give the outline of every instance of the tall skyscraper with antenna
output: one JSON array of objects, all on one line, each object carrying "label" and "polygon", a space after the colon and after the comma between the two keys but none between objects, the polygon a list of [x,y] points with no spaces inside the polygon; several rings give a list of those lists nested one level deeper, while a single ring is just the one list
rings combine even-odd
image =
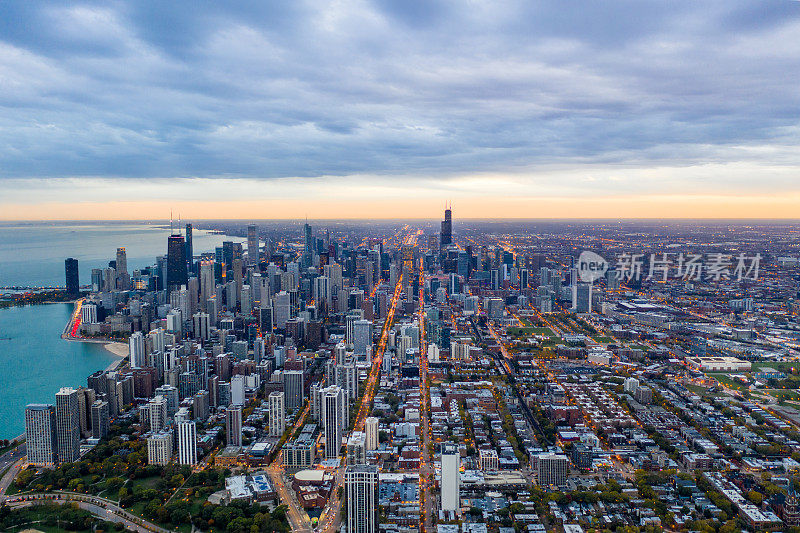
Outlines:
[{"label": "tall skyscraper with antenna", "polygon": [[186,245],[184,237],[179,232],[171,234],[168,238],[167,263],[167,290],[170,291],[187,284],[188,280],[187,270]]}]

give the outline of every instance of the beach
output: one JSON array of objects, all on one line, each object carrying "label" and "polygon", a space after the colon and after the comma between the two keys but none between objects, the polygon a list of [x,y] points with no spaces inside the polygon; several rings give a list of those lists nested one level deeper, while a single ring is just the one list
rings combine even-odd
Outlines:
[{"label": "beach", "polygon": [[108,342],[103,344],[103,348],[120,359],[111,363],[106,369],[106,371],[114,371],[125,359],[129,353],[129,348],[128,344],[119,342]]}]

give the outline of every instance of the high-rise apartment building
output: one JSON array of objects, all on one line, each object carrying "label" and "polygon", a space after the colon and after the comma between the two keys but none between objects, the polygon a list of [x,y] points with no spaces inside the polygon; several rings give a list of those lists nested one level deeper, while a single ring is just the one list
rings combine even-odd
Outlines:
[{"label": "high-rise apartment building", "polygon": [[227,446],[233,446],[242,447],[242,409],[241,405],[231,405],[226,410],[226,428]]},{"label": "high-rise apartment building", "polygon": [[57,461],[57,448],[55,428],[55,409],[53,405],[43,404],[28,404],[25,410],[27,456],[28,463],[37,466],[53,466]]},{"label": "high-rise apartment building", "polygon": [[57,456],[59,463],[72,462],[79,460],[80,428],[80,423],[78,399],[78,390],[64,387],[56,395],[56,403],[55,407]]},{"label": "high-rise apartment building", "polygon": [[367,451],[372,451],[378,449],[379,441],[379,419],[376,417],[367,417],[365,421],[365,438],[366,436],[365,445]]},{"label": "high-rise apartment building", "polygon": [[286,409],[296,410],[302,406],[304,398],[304,377],[302,371],[284,371],[282,376],[283,386],[285,394],[285,403]]},{"label": "high-rise apartment building", "polygon": [[106,437],[109,431],[110,423],[109,405],[107,401],[97,400],[91,405],[91,419],[92,437],[99,439]]},{"label": "high-rise apartment building", "polygon": [[538,481],[540,486],[562,488],[566,486],[566,482],[569,471],[569,460],[566,455],[554,454],[543,455],[538,457]]},{"label": "high-rise apartment building", "polygon": [[379,529],[378,524],[378,501],[379,481],[378,468],[374,465],[356,465],[345,467],[345,490],[347,501],[347,533],[377,533]]},{"label": "high-rise apartment building", "polygon": [[177,423],[178,439],[178,463],[185,465],[193,465],[197,463],[197,448],[196,425],[194,421],[185,420]]},{"label": "high-rise apartment building", "polygon": [[443,444],[441,452],[441,510],[457,514],[460,510],[460,456],[457,446],[450,444]]},{"label": "high-rise apartment building", "polygon": [[282,436],[286,428],[285,401],[284,391],[275,391],[270,393],[268,398],[269,412],[269,436],[274,437],[278,437]]},{"label": "high-rise apartment building", "polygon": [[346,411],[346,401],[344,396],[344,392],[339,386],[333,386],[325,388],[321,392],[321,412],[323,426],[325,434],[325,459],[338,459],[340,455],[340,450],[342,443],[342,433],[346,425],[342,425],[345,419],[343,415]]},{"label": "high-rise apartment building", "polygon": [[171,459],[173,451],[173,436],[171,432],[167,431],[160,431],[149,436],[147,440],[148,464],[162,466],[168,464]]},{"label": "high-rise apartment building", "polygon": [[149,401],[149,417],[150,431],[155,433],[160,431],[167,426],[168,418],[168,404],[167,400],[164,396],[158,395]]},{"label": "high-rise apartment building", "polygon": [[130,362],[132,368],[142,368],[147,366],[144,337],[142,331],[137,331],[132,333],[129,339]]}]

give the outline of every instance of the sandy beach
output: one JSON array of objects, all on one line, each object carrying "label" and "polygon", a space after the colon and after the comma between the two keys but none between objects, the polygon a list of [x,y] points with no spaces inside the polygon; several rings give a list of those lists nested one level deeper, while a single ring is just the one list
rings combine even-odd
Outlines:
[{"label": "sandy beach", "polygon": [[129,353],[129,348],[128,344],[120,342],[108,342],[102,345],[107,351],[119,358],[117,361],[112,362],[106,370],[107,371],[113,371],[122,363]]}]

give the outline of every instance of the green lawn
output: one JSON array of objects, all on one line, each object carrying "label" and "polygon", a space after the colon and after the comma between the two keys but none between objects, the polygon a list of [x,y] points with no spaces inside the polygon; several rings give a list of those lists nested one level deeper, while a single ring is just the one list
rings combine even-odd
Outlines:
[{"label": "green lawn", "polygon": [[787,399],[798,400],[800,399],[800,391],[789,389],[759,389],[759,392],[763,392],[778,399],[778,395],[784,395]]},{"label": "green lawn", "polygon": [[615,342],[611,337],[605,336],[593,336],[592,338],[597,342],[603,344],[607,344]]},{"label": "green lawn", "polygon": [[511,336],[523,336],[540,335],[552,338],[556,337],[549,328],[543,327],[507,327],[507,333]]},{"label": "green lawn", "polygon": [[705,374],[716,379],[721,383],[735,389],[741,390],[745,390],[746,388],[744,385],[730,378],[729,374],[725,373],[712,373],[710,372]]},{"label": "green lawn", "polygon": [[764,361],[760,362],[755,362],[751,364],[751,368],[754,373],[765,367],[770,368],[786,373],[793,367],[800,368],[800,362],[779,362]]}]

